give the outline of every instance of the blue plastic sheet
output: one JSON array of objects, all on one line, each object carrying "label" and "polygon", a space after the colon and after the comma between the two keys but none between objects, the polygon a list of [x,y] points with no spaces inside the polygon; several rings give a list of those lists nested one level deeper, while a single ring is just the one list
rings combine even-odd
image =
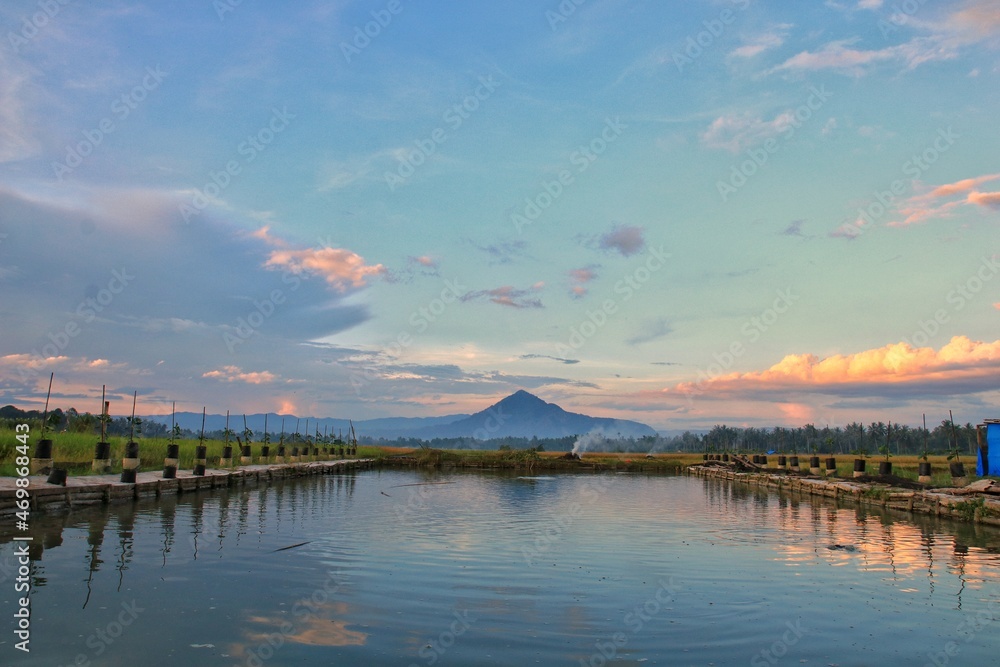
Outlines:
[{"label": "blue plastic sheet", "polygon": [[982,476],[986,475],[995,476],[1000,476],[1000,423],[991,423],[987,425],[986,442],[986,450],[980,449],[978,457],[977,470],[977,475]]}]

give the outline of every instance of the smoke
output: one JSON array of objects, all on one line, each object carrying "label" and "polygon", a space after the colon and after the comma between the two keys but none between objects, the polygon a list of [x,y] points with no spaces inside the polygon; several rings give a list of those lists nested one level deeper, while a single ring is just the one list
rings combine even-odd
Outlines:
[{"label": "smoke", "polygon": [[578,438],[574,444],[572,451],[573,454],[579,455],[600,445],[603,451],[606,440],[601,432],[597,431],[593,431]]}]

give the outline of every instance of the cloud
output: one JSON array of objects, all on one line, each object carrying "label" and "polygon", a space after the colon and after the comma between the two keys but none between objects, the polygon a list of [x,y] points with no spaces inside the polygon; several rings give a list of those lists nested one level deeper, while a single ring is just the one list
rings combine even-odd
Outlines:
[{"label": "cloud", "polygon": [[752,58],[764,52],[772,49],[781,47],[784,43],[787,37],[788,31],[794,26],[790,24],[781,24],[770,31],[757,35],[750,39],[743,45],[730,52],[730,56],[740,58]]},{"label": "cloud", "polygon": [[345,249],[325,247],[296,250],[276,250],[271,253],[265,264],[267,268],[288,270],[297,275],[309,274],[321,276],[329,286],[341,293],[364,287],[368,278],[386,274],[386,269],[380,264],[368,266],[360,255]]},{"label": "cloud", "polygon": [[230,383],[234,382],[238,382],[255,385],[265,384],[269,384],[273,382],[277,379],[276,375],[268,371],[250,372],[245,372],[237,366],[229,365],[219,369],[203,373],[202,378],[216,379]]},{"label": "cloud", "polygon": [[568,274],[570,278],[570,293],[575,298],[581,298],[587,294],[589,290],[587,284],[597,277],[596,269],[600,267],[596,265],[589,266],[570,270]]},{"label": "cloud", "polygon": [[735,154],[743,151],[794,126],[795,118],[793,112],[783,112],[768,122],[745,113],[739,114],[735,113],[717,117],[700,136],[701,141],[709,148],[726,150]]},{"label": "cloud", "polygon": [[965,179],[935,187],[928,192],[915,195],[900,203],[897,210],[903,219],[889,221],[888,226],[901,227],[923,222],[930,219],[949,217],[955,210],[967,205],[973,205],[993,209],[1000,208],[1000,192],[982,192],[977,189],[981,184],[1000,179],[1000,174],[988,174],[981,176]]},{"label": "cloud", "polygon": [[802,227],[805,222],[804,220],[795,220],[779,234],[783,235],[799,237],[805,237],[801,230]]},{"label": "cloud", "polygon": [[790,354],[766,370],[729,374],[676,385],[664,393],[723,398],[763,396],[786,396],[791,392],[821,393],[847,396],[892,394],[929,395],[979,393],[997,390],[995,379],[1000,371],[1000,340],[992,342],[975,341],[963,336],[956,336],[938,350],[929,347],[915,348],[904,342],[851,354],[821,358],[811,354]]},{"label": "cloud", "polygon": [[[318,389],[300,390],[295,402],[304,410],[333,400],[321,388],[340,381],[349,387],[349,375],[335,362],[347,352],[331,347],[317,348],[307,343],[351,329],[371,318],[365,303],[347,303],[310,269],[302,273],[265,266],[275,249],[271,235],[248,233],[245,219],[237,223],[208,212],[186,225],[176,211],[180,200],[167,191],[91,189],[82,202],[73,201],[71,188],[49,195],[38,189],[31,197],[0,189],[0,213],[7,236],[2,247],[16,249],[17,254],[5,254],[5,267],[13,270],[0,279],[5,311],[29,314],[4,323],[0,356],[23,355],[38,362],[0,368],[0,401],[17,404],[37,395],[37,386],[46,368],[55,369],[61,405],[98,400],[101,383],[139,389],[140,401],[171,394],[191,409],[240,401],[249,409],[274,410],[280,397],[261,393],[245,382],[230,382],[224,399],[201,379],[203,374],[231,366],[256,369],[281,368],[282,376],[293,381],[306,380]],[[40,365],[46,358],[65,358],[58,366]],[[104,358],[108,365],[83,366]],[[144,398],[141,385],[151,386]]]},{"label": "cloud", "polygon": [[854,38],[829,42],[816,51],[802,51],[769,71],[769,73],[784,71],[809,72],[832,70],[858,77],[862,76],[878,63],[897,62],[905,65],[907,69],[913,69],[924,63],[939,60],[948,60],[957,57],[957,49],[936,38],[916,37],[905,43],[874,50],[853,48],[860,38]]},{"label": "cloud", "polygon": [[514,260],[526,256],[527,243],[523,240],[505,241],[495,243],[487,245],[482,245],[470,240],[466,239],[467,243],[490,256],[491,260],[491,264],[511,264]]},{"label": "cloud", "polygon": [[0,163],[19,160],[36,155],[39,145],[35,138],[35,132],[28,106],[28,100],[32,95],[33,88],[28,68],[18,57],[8,55],[8,48],[0,49]]},{"label": "cloud", "polygon": [[417,264],[423,267],[436,269],[438,266],[437,262],[432,257],[424,255],[425,256],[412,256],[407,259],[411,263]]},{"label": "cloud", "polygon": [[970,192],[982,184],[993,180],[1000,179],[1000,174],[989,174],[977,177],[965,179],[952,183],[939,186],[933,189],[927,196],[930,197],[945,197]]},{"label": "cloud", "polygon": [[968,196],[968,201],[969,203],[993,209],[1000,209],[1000,192],[971,192]]},{"label": "cloud", "polygon": [[493,303],[518,309],[535,308],[544,308],[541,300],[530,295],[538,292],[545,286],[541,283],[537,283],[528,289],[518,289],[511,286],[504,286],[488,290],[471,291],[459,299],[464,302],[486,298]]},{"label": "cloud", "polygon": [[997,37],[1000,33],[1000,9],[994,0],[967,0],[961,7],[947,16],[944,21],[937,24],[930,24],[933,28],[968,43],[975,43],[980,41]]},{"label": "cloud", "polygon": [[614,226],[612,230],[601,236],[598,240],[598,246],[604,250],[617,252],[626,257],[637,254],[645,248],[644,229],[638,226],[619,225]]},{"label": "cloud", "polygon": [[519,358],[524,360],[537,359],[547,359],[556,361],[564,364],[571,365],[580,363],[579,360],[562,358],[549,355],[535,354],[526,354],[519,357]]},{"label": "cloud", "polygon": [[635,346],[650,342],[665,337],[674,331],[668,320],[662,317],[651,320],[648,320],[643,323],[637,333],[625,341],[629,345]]}]

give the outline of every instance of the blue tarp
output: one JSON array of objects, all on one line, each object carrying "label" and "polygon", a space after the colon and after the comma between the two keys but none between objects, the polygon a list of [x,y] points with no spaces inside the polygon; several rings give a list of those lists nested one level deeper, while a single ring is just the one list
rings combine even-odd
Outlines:
[{"label": "blue tarp", "polygon": [[[979,450],[977,468],[977,475],[982,476],[986,475],[995,476],[1000,476],[1000,423],[991,423],[987,425],[986,442],[986,451]],[[987,454],[986,458],[983,454]]]}]

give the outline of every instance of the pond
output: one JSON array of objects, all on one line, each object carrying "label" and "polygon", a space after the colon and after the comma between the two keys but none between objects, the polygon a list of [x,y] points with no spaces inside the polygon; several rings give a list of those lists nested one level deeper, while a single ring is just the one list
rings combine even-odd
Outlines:
[{"label": "pond", "polygon": [[[1000,531],[928,517],[892,515],[816,499],[798,499],[698,477],[616,474],[538,475],[375,470],[77,511],[68,516],[33,516],[31,654],[14,650],[13,622],[0,638],[0,664],[33,665],[573,665],[997,665],[1000,642]],[[0,532],[0,608],[9,620],[15,611],[16,546],[6,525]]]}]

